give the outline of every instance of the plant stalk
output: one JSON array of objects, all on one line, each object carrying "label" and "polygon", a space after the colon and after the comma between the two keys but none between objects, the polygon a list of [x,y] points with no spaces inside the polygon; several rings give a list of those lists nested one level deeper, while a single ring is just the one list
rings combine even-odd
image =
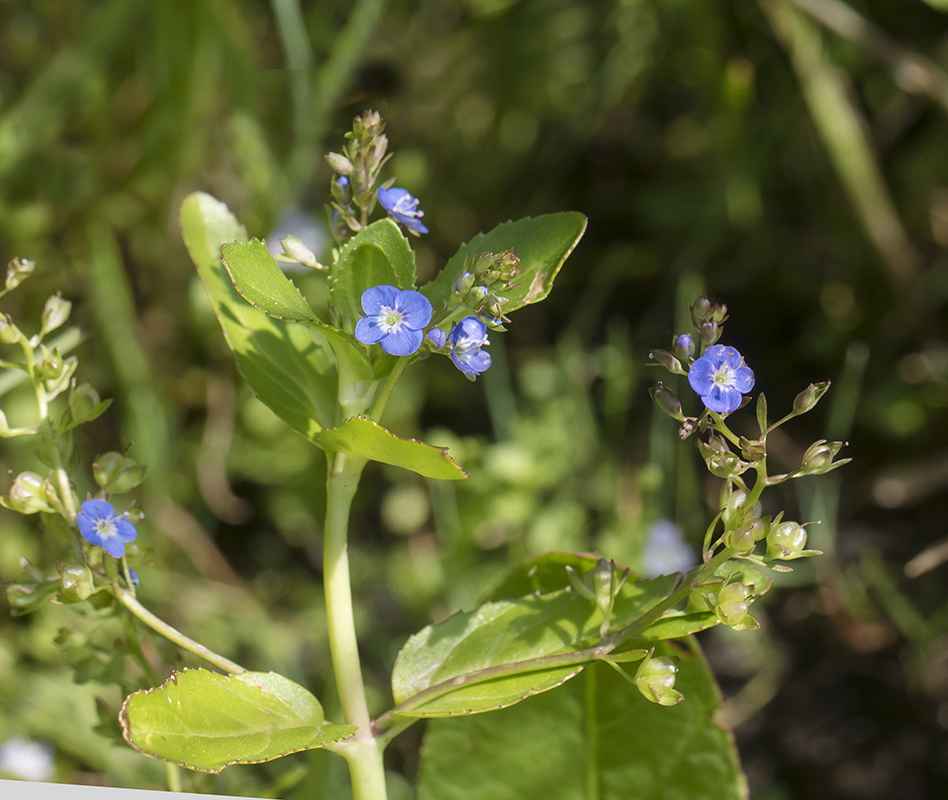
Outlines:
[{"label": "plant stalk", "polygon": [[355,800],[385,800],[386,792],[383,759],[384,744],[374,736],[366,700],[356,634],[348,559],[347,540],[350,508],[366,460],[337,453],[330,457],[330,467],[327,482],[327,505],[324,535],[324,585],[330,646],[337,689],[346,723],[357,726],[357,732],[333,750],[345,758],[349,767]]}]

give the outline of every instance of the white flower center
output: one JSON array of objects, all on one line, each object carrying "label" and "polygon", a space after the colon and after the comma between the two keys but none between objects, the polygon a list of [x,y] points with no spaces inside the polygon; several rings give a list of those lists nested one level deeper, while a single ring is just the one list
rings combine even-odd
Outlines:
[{"label": "white flower center", "polygon": [[377,319],[377,323],[382,332],[386,334],[398,333],[401,328],[404,324],[404,318],[403,313],[391,307],[381,306]]},{"label": "white flower center", "polygon": [[401,214],[406,216],[415,217],[419,216],[418,211],[416,209],[418,204],[417,200],[408,195],[403,195],[396,203],[393,208],[393,213]]},{"label": "white flower center", "polygon": [[95,526],[99,534],[103,538],[109,538],[116,535],[116,527],[113,520],[100,519],[96,521]]},{"label": "white flower center", "polygon": [[733,373],[731,369],[728,365],[725,364],[718,367],[713,376],[713,382],[726,387],[733,385]]}]

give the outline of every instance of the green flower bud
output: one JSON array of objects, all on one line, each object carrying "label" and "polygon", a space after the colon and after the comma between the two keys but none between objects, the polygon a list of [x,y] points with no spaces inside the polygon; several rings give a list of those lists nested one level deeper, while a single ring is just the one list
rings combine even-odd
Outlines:
[{"label": "green flower bud", "polygon": [[793,403],[793,409],[796,414],[802,414],[808,412],[815,406],[830,387],[831,383],[827,381],[815,384],[811,384],[796,397]]},{"label": "green flower bud", "polygon": [[649,358],[658,362],[672,373],[682,375],[687,374],[683,368],[679,359],[666,350],[659,350],[650,351]]},{"label": "green flower bud", "polygon": [[26,515],[42,512],[51,512],[55,509],[50,505],[46,489],[46,481],[37,473],[30,471],[24,471],[17,476],[7,496],[0,499],[0,504],[10,509]]},{"label": "green flower bud", "polygon": [[93,475],[96,482],[104,491],[119,494],[126,493],[140,484],[144,477],[146,466],[137,464],[134,460],[118,452],[109,452],[98,457],[93,465]]},{"label": "green flower bud", "polygon": [[85,565],[69,564],[57,561],[56,566],[61,578],[61,598],[66,602],[77,602],[87,599],[94,590],[94,581],[91,571]]},{"label": "green flower bud", "polygon": [[694,302],[690,308],[691,318],[695,327],[699,328],[707,321],[711,306],[710,302],[706,296],[701,296]]},{"label": "green flower bud", "polygon": [[645,659],[637,671],[635,677],[635,682],[641,693],[650,701],[665,706],[675,705],[683,699],[681,693],[673,689],[678,670],[677,661],[669,657],[663,656]]},{"label": "green flower bud", "polygon": [[767,536],[767,548],[766,555],[768,559],[785,560],[791,560],[797,557],[799,553],[803,552],[807,541],[807,534],[804,527],[795,522],[787,521],[773,527]]},{"label": "green flower bud", "polygon": [[33,273],[35,266],[35,262],[31,260],[14,258],[8,263],[6,275],[5,288],[7,292],[15,288]]},{"label": "green flower bud", "polygon": [[72,388],[69,395],[69,406],[72,416],[72,422],[77,425],[96,419],[111,405],[111,400],[102,401],[98,393],[90,383],[84,383]]},{"label": "green flower bud", "polygon": [[682,413],[680,402],[672,390],[665,386],[662,382],[658,382],[656,386],[649,389],[649,394],[658,407],[666,414],[677,421],[681,422],[685,422],[685,418]]},{"label": "green flower bud", "polygon": [[844,442],[827,442],[823,440],[818,440],[809,447],[802,458],[800,468],[796,471],[796,475],[815,475],[824,474],[850,461],[852,459],[844,459],[834,463],[833,460],[843,446]]},{"label": "green flower bud", "polygon": [[327,162],[332,170],[341,175],[348,176],[353,172],[354,167],[351,161],[344,156],[336,153],[330,152],[325,157]]},{"label": "green flower bud", "polygon": [[42,316],[41,333],[45,335],[59,327],[66,322],[70,314],[72,303],[63,299],[60,291],[57,294],[49,298],[46,302]]},{"label": "green flower bud", "polygon": [[13,322],[10,315],[7,314],[0,318],[0,343],[7,344],[12,344],[17,342],[22,338],[22,334]]},{"label": "green flower bud", "polygon": [[280,240],[285,255],[276,258],[287,263],[297,263],[314,268],[323,269],[316,256],[301,240],[294,236],[288,235]]}]

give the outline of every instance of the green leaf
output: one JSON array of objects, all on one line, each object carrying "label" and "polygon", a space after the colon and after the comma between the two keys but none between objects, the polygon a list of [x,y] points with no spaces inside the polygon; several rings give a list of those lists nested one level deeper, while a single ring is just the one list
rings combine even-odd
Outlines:
[{"label": "green leaf", "polygon": [[400,704],[427,691],[416,703],[394,710],[400,716],[423,717],[471,714],[504,707],[519,702],[528,696],[554,688],[580,672],[587,661],[543,669],[527,663],[515,674],[495,678],[486,672],[461,685],[451,685],[451,679],[496,667],[578,650],[598,639],[600,614],[592,604],[565,589],[556,592],[485,604],[474,611],[456,615],[442,623],[429,626],[409,639],[396,658],[392,680],[394,700]]},{"label": "green leaf", "polygon": [[[547,800],[626,800],[633,797],[654,800],[739,800],[748,796],[731,734],[714,719],[721,699],[703,657],[693,642],[680,662],[675,688],[684,693],[684,701],[670,708],[648,702],[638,690],[605,664],[592,664],[581,677],[562,687],[496,713],[428,722],[417,800],[521,800],[526,797]],[[660,646],[657,655],[678,653]]]},{"label": "green leaf", "polygon": [[584,233],[587,221],[585,216],[577,212],[563,212],[503,223],[486,234],[480,233],[460,248],[437,277],[420,289],[431,301],[436,311],[441,310],[453,291],[453,285],[463,266],[465,257],[472,252],[491,252],[497,254],[512,247],[524,272],[518,279],[520,285],[506,294],[508,300],[504,313],[509,313],[526,305],[538,302],[547,297],[557,273]]},{"label": "green leaf", "polygon": [[316,437],[316,443],[327,451],[340,452],[411,470],[425,477],[447,480],[459,480],[469,477],[446,451],[415,440],[400,439],[373,420],[363,416],[356,416],[346,420],[341,426],[324,431]]},{"label": "green leaf", "polygon": [[287,321],[308,322],[318,319],[315,313],[289,278],[283,273],[263,242],[257,239],[245,242],[234,242],[221,247],[221,257],[236,289],[246,301],[266,314]]},{"label": "green leaf", "polygon": [[396,223],[389,219],[382,219],[370,225],[350,239],[331,268],[329,280],[331,302],[337,315],[334,322],[345,331],[352,332],[357,321],[363,314],[361,307],[361,295],[369,288],[380,285],[393,285],[401,289],[412,289],[415,285],[415,258],[408,241],[399,229]]},{"label": "green leaf", "polygon": [[309,327],[283,324],[254,308],[238,294],[225,270],[220,257],[221,246],[230,242],[247,240],[246,232],[223,203],[204,193],[194,193],[187,197],[181,206],[180,219],[184,240],[208,294],[229,346],[234,353],[239,371],[254,392],[274,413],[307,438],[313,439],[323,428],[336,423],[337,389],[333,355],[322,342],[315,341]]},{"label": "green leaf", "polygon": [[597,564],[598,555],[557,552],[532,558],[511,569],[482,599],[483,601],[498,600],[522,596],[532,593],[544,594],[566,588],[569,584],[565,567],[570,565],[580,576]]},{"label": "green leaf", "polygon": [[292,753],[328,745],[346,738],[357,730],[356,726],[325,724],[323,710],[317,699],[303,687],[275,673],[250,672],[227,676],[201,669],[189,670],[173,674],[160,688],[132,693],[124,702],[119,717],[125,740],[139,752],[199,771],[215,773],[232,764],[265,762]]}]

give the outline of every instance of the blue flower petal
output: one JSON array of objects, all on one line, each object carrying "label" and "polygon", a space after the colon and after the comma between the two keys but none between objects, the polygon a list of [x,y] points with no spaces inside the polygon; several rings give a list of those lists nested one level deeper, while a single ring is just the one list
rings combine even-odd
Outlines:
[{"label": "blue flower petal", "polygon": [[412,290],[405,290],[398,293],[395,299],[395,308],[403,313],[405,325],[412,329],[419,330],[427,326],[431,319],[433,309],[430,302],[422,293]]},{"label": "blue flower petal", "polygon": [[401,330],[387,334],[381,341],[382,349],[390,355],[401,356],[409,355],[415,352],[421,345],[423,338],[423,333],[419,330],[413,330],[404,326]]},{"label": "blue flower petal", "polygon": [[733,378],[734,388],[742,394],[747,394],[752,390],[755,384],[755,377],[753,372],[748,366],[742,366],[735,370],[733,374]]},{"label": "blue flower petal", "polygon": [[367,289],[363,294],[361,300],[362,310],[368,315],[377,315],[382,306],[391,308],[394,307],[396,295],[399,291],[396,286],[386,285],[380,285]]},{"label": "blue flower petal", "polygon": [[381,341],[386,335],[379,326],[377,316],[368,316],[362,318],[357,322],[355,330],[355,338],[359,341],[365,344],[375,344]]},{"label": "blue flower petal", "polygon": [[688,373],[688,381],[693,390],[700,396],[707,395],[711,390],[713,386],[713,375],[715,368],[710,359],[703,356],[693,364]]}]

